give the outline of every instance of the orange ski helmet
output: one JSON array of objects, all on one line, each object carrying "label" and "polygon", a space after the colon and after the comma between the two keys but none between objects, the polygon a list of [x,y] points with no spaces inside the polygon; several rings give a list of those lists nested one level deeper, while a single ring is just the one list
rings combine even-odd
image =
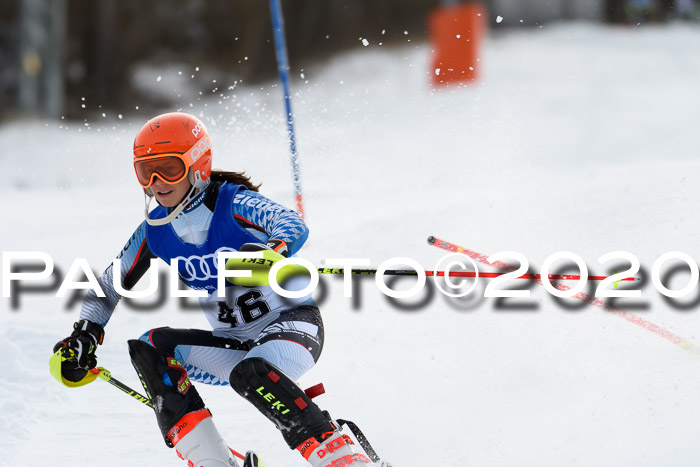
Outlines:
[{"label": "orange ski helmet", "polygon": [[166,183],[178,183],[187,175],[191,184],[196,188],[204,188],[208,185],[211,174],[212,153],[209,135],[203,123],[196,118],[188,114],[175,112],[161,115],[148,121],[139,131],[134,141],[134,165],[139,182],[147,191],[152,183],[154,176],[158,175]]},{"label": "orange ski helmet", "polygon": [[211,140],[203,123],[198,119],[188,114],[176,112],[156,116],[144,124],[137,134],[134,143],[134,168],[139,182],[148,196],[153,197],[151,186],[156,176],[165,182],[171,184],[179,183],[187,176],[192,187],[175,211],[179,212],[191,202],[195,195],[203,190],[208,186],[211,176],[212,152]]}]

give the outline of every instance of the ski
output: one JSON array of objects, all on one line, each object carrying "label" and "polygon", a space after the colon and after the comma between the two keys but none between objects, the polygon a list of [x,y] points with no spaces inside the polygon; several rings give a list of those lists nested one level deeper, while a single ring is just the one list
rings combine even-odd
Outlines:
[{"label": "ski", "polygon": [[336,423],[340,426],[345,425],[352,433],[370,460],[380,467],[392,467],[392,465],[386,461],[383,460],[379,457],[367,438],[357,425],[353,421],[342,419],[335,419]]}]

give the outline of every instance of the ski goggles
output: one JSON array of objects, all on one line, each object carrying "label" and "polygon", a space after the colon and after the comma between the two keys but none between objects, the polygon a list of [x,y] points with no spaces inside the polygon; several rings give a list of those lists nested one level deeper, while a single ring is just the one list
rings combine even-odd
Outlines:
[{"label": "ski goggles", "polygon": [[181,154],[173,153],[167,153],[139,158],[134,161],[134,166],[139,183],[144,188],[149,188],[155,180],[156,176],[168,184],[176,184],[183,180],[188,174],[188,166]]},{"label": "ski goggles", "polygon": [[167,184],[176,184],[184,180],[188,174],[188,170],[194,163],[198,159],[211,148],[209,137],[203,137],[189,150],[183,154],[177,153],[164,153],[135,158],[134,162],[134,166],[137,178],[141,186],[145,189],[149,188],[154,182],[156,176]]}]

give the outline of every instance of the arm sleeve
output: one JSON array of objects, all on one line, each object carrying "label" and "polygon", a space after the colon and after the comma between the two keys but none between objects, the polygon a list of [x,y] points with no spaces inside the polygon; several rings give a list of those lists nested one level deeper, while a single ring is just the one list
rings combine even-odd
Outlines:
[{"label": "arm sleeve", "polygon": [[302,247],[309,235],[309,231],[303,219],[294,211],[270,200],[259,193],[247,190],[241,190],[234,198],[232,206],[233,215],[239,224],[255,235],[262,241],[277,239],[284,241],[289,249],[289,256],[293,255]]},{"label": "arm sleeve", "polygon": [[[129,290],[135,285],[148,269],[150,265],[150,259],[156,257],[147,247],[145,221],[136,230],[117,257],[121,262],[120,280],[123,288]],[[113,288],[115,271],[111,263],[98,279],[100,286],[107,297],[98,297],[94,290],[89,290],[82,304],[80,315],[80,319],[86,319],[105,327],[122,296]]]}]

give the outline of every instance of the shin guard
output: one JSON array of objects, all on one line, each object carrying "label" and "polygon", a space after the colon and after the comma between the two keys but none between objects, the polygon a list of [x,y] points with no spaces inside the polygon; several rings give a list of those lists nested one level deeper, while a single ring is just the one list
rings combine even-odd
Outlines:
[{"label": "shin guard", "polygon": [[131,360],[148,395],[154,404],[157,421],[166,444],[171,447],[200,421],[210,415],[197,391],[192,385],[185,370],[177,359],[153,347],[147,343],[139,340],[129,340],[128,343]]},{"label": "shin guard", "polygon": [[286,375],[280,370],[262,358],[249,358],[241,361],[232,371],[230,377],[230,384],[235,391],[249,401],[261,412],[278,427],[290,448],[294,449],[311,437],[334,431],[335,427],[330,418]]}]

